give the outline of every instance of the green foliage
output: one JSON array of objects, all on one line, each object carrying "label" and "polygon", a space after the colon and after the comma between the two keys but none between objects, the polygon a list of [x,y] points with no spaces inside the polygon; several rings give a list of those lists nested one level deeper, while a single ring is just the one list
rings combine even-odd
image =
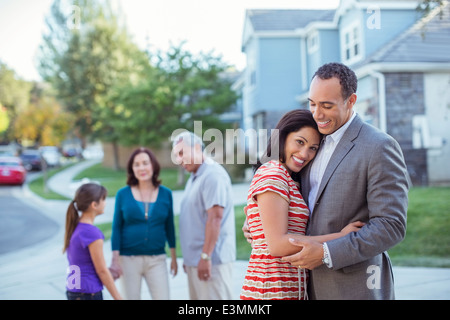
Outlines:
[{"label": "green foliage", "polygon": [[7,109],[0,104],[0,133],[1,134],[7,130],[9,126],[10,120],[7,111]]},{"label": "green foliage", "polygon": [[19,78],[14,71],[5,64],[0,61],[0,142],[10,140],[13,136],[13,125],[16,120],[18,114],[25,109],[29,102],[32,84]]},{"label": "green foliage", "polygon": [[193,129],[193,120],[201,121],[205,130],[209,127],[223,129],[227,128],[219,119],[219,115],[225,112],[233,105],[237,98],[231,87],[231,83],[221,76],[227,67],[220,59],[209,54],[202,54],[195,56],[184,50],[182,45],[172,47],[166,55],[160,53],[154,57],[157,62],[154,69],[149,69],[144,80],[135,85],[129,85],[118,89],[110,97],[110,103],[115,106],[114,113],[110,115],[109,120],[122,145],[143,145],[158,147],[162,141],[168,141],[173,131],[179,128]]},{"label": "green foliage", "polygon": [[[225,112],[235,103],[237,96],[231,88],[231,82],[223,76],[228,66],[223,63],[220,57],[202,53],[195,56],[183,49],[183,44],[173,47],[166,53],[158,53],[153,56],[139,49],[132,41],[127,31],[120,23],[121,17],[108,6],[108,2],[88,0],[72,1],[55,0],[51,13],[47,20],[48,31],[44,34],[40,54],[40,73],[55,89],[58,97],[64,104],[67,110],[75,116],[74,125],[81,138],[89,137],[112,143],[114,145],[143,145],[151,147],[159,147],[162,142],[169,141],[170,136],[175,129],[182,128],[193,130],[194,120],[201,121],[203,130],[210,128],[225,129],[226,127],[219,119],[219,115]],[[80,15],[73,26],[69,28],[73,13],[66,8],[80,8]]]},{"label": "green foliage", "polygon": [[418,5],[416,9],[418,11],[424,12],[423,13],[423,14],[427,14],[431,10],[438,6],[442,6],[443,2],[443,0],[422,0]]},{"label": "green foliage", "polygon": [[109,111],[104,109],[112,107],[105,104],[106,97],[114,87],[124,82],[136,78],[143,67],[141,62],[145,60],[145,53],[141,52],[135,44],[130,41],[130,37],[125,28],[121,27],[118,22],[119,18],[112,11],[107,2],[93,1],[74,1],[73,5],[80,8],[79,24],[69,28],[67,23],[71,17],[71,12],[67,13],[61,0],[56,0],[52,7],[52,15],[47,19],[48,33],[44,34],[41,47],[40,72],[44,79],[52,84],[56,91],[59,99],[63,101],[68,111],[72,112],[76,116],[75,125],[83,137],[94,134],[107,136],[111,139],[110,129],[104,120]]},{"label": "green foliage", "polygon": [[18,113],[13,129],[15,138],[23,143],[27,142],[31,145],[59,145],[66,137],[66,135],[71,128],[71,124],[73,120],[72,115],[65,111],[52,95],[35,84],[31,92],[31,98],[30,102],[26,108]]}]

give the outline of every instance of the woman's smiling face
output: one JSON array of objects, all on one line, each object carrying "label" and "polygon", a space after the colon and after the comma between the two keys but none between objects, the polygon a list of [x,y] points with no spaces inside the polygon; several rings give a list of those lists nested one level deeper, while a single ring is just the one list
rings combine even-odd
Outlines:
[{"label": "woman's smiling face", "polygon": [[150,158],[148,154],[144,152],[137,154],[134,159],[132,168],[135,176],[138,181],[146,181],[151,179],[153,175],[153,169],[152,164]]},{"label": "woman's smiling face", "polygon": [[319,147],[320,141],[320,136],[317,130],[310,127],[303,127],[297,131],[289,133],[286,138],[285,145],[285,160],[284,165],[290,173],[294,172],[298,172],[306,166],[315,156]]}]

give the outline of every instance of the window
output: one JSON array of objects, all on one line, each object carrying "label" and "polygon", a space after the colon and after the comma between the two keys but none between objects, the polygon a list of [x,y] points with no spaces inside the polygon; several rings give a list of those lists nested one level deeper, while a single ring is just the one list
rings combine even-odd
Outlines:
[{"label": "window", "polygon": [[314,31],[309,35],[307,39],[308,53],[310,54],[315,52],[319,50],[319,35],[317,31]]},{"label": "window", "polygon": [[[259,149],[254,149],[258,151],[258,159],[262,159],[261,158],[266,150],[266,148],[268,140],[268,130],[264,130],[266,129],[266,113],[264,112],[260,112],[253,115],[253,126],[257,133],[257,142],[255,141],[256,145],[252,147],[256,148],[260,145]],[[265,146],[263,147],[261,149],[261,146]]]},{"label": "window", "polygon": [[357,61],[362,58],[361,45],[361,34],[359,24],[355,24],[343,30],[342,35],[341,42],[343,51],[342,52],[342,56],[343,62],[352,63]]},{"label": "window", "polygon": [[256,85],[256,73],[257,72],[253,71],[250,74],[250,85],[252,86]]}]

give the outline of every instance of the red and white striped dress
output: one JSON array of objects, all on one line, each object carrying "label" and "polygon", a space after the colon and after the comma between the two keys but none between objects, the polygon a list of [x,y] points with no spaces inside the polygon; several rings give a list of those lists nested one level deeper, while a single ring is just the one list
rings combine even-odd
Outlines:
[{"label": "red and white striped dress", "polygon": [[305,298],[305,278],[306,272],[295,267],[277,257],[270,255],[262,226],[258,205],[255,196],[270,190],[278,194],[289,203],[288,222],[288,233],[305,234],[309,214],[309,210],[295,183],[286,169],[277,161],[270,161],[259,168],[254,175],[247,198],[247,209],[246,214],[250,232],[252,236],[252,250],[240,298],[244,300],[296,300]]}]

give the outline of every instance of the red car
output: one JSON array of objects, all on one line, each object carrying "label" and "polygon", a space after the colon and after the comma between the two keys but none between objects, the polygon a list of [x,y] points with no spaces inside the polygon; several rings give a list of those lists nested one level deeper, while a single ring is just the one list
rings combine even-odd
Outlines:
[{"label": "red car", "polygon": [[16,184],[21,185],[25,182],[26,176],[26,170],[22,164],[21,158],[15,157],[0,157],[0,184]]}]

